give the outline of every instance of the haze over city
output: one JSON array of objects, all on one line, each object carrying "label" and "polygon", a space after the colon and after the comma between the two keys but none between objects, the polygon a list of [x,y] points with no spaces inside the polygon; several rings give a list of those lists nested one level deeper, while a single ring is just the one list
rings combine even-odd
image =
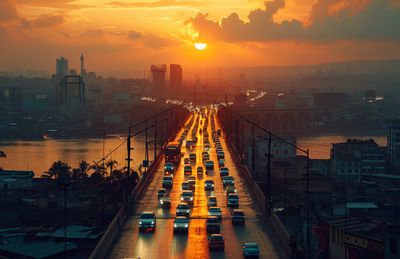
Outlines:
[{"label": "haze over city", "polygon": [[[62,56],[69,57],[71,65],[78,67],[79,61],[76,57],[85,52],[87,58],[87,63],[93,70],[104,76],[132,77],[143,77],[152,63],[179,63],[187,69],[212,67],[281,66],[309,64],[354,60],[375,60],[400,58],[400,33],[397,27],[400,15],[399,0],[359,0],[355,1],[343,0],[285,0],[261,1],[254,0],[216,1],[138,1],[64,0],[58,1],[2,0],[0,6],[0,71],[29,70],[45,70],[49,73],[53,73],[53,57]],[[194,42],[203,42],[208,45],[203,51],[195,50]],[[194,74],[185,75],[192,80]]]}]

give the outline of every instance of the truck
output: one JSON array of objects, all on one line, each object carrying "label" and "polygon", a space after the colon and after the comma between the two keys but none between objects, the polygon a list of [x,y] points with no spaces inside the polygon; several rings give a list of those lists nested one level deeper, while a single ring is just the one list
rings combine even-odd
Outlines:
[{"label": "truck", "polygon": [[166,147],[164,152],[165,156],[165,163],[170,162],[177,166],[179,165],[181,157],[181,144],[178,142],[169,142]]}]

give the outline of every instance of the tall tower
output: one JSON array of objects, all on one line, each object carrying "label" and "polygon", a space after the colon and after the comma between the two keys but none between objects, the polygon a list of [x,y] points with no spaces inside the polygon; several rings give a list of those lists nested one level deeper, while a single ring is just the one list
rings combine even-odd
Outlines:
[{"label": "tall tower", "polygon": [[68,74],[68,60],[66,58],[62,57],[58,59],[56,59],[56,75],[61,77],[69,75]]},{"label": "tall tower", "polygon": [[80,67],[81,65],[80,70],[80,76],[83,77],[85,73],[84,62],[84,58],[83,54],[81,54],[80,59]]}]

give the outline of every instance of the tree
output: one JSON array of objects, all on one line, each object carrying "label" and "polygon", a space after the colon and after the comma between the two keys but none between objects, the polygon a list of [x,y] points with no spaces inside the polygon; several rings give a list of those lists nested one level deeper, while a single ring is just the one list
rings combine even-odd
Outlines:
[{"label": "tree", "polygon": [[48,172],[44,172],[49,175],[47,177],[57,179],[60,175],[64,173],[71,174],[71,167],[66,163],[59,160],[60,161],[53,162],[52,166],[49,168]]},{"label": "tree", "polygon": [[105,176],[106,172],[105,168],[101,165],[97,164],[99,163],[93,162],[95,163],[90,166],[90,168],[95,171],[94,172],[91,176],[92,179],[93,174],[97,175],[93,178],[97,179],[98,177],[103,178]]},{"label": "tree", "polygon": [[113,173],[113,169],[117,164],[118,166],[118,162],[115,160],[111,159],[106,162],[106,166],[110,168],[109,174],[111,175],[112,171]]},{"label": "tree", "polygon": [[79,167],[77,169],[73,169],[72,172],[72,178],[75,179],[83,179],[88,178],[87,170],[88,171],[90,167],[90,164],[83,160],[79,163]]}]

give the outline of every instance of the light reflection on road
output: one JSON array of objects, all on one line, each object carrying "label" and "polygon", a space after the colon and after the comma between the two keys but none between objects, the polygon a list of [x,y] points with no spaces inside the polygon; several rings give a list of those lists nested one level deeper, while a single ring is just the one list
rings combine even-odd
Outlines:
[{"label": "light reflection on road", "polygon": [[[208,132],[211,145],[210,158],[215,162],[215,170],[202,177],[197,177],[197,166],[203,166],[201,159],[201,154],[203,150],[203,134],[197,134],[198,142],[194,149],[187,151],[183,144],[182,151],[185,157],[189,157],[190,152],[195,152],[197,158],[192,173],[196,178],[195,194],[190,218],[189,231],[188,235],[182,233],[173,235],[173,223],[176,213],[176,206],[180,203],[181,185],[183,181],[187,180],[183,172],[183,159],[174,176],[174,184],[169,194],[171,199],[171,207],[168,211],[159,207],[156,191],[160,188],[163,175],[163,162],[159,167],[145,194],[138,204],[136,212],[126,223],[120,237],[111,253],[111,258],[126,258],[138,256],[143,259],[152,258],[162,259],[171,258],[242,258],[242,244],[246,242],[259,242],[261,254],[260,258],[285,258],[282,251],[277,252],[268,233],[272,233],[258,215],[257,208],[250,196],[244,180],[240,178],[239,173],[228,151],[224,138],[220,138],[225,155],[225,164],[235,178],[235,186],[238,191],[240,208],[244,210],[246,217],[246,226],[233,226],[231,222],[231,209],[227,207],[226,196],[219,173],[216,153],[212,139],[211,128],[209,119]],[[210,195],[216,196],[218,205],[222,210],[223,217],[221,225],[221,233],[225,239],[225,251],[209,252],[205,222],[208,214],[207,199]],[[138,233],[138,217],[144,210],[154,210],[157,217],[157,230],[153,233]],[[204,191],[204,179],[213,179],[215,183],[215,191]],[[187,137],[190,138],[191,132],[190,130]],[[218,123],[215,128],[219,128]]]}]

